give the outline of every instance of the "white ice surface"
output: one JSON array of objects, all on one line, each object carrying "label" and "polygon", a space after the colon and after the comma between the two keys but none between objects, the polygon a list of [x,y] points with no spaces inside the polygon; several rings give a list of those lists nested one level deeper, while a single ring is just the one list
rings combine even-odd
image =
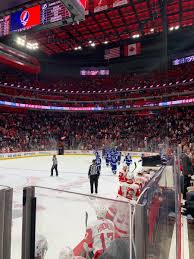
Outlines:
[{"label": "white ice surface", "polygon": [[[86,194],[90,194],[89,182],[87,174],[89,166],[94,156],[70,156],[58,156],[58,161],[59,177],[50,177],[50,170],[52,162],[52,157],[39,157],[9,160],[0,160],[0,185],[6,185],[14,188],[13,205],[12,238],[12,255],[11,259],[21,259],[21,231],[22,221],[22,191],[24,186],[34,185],[63,190],[78,192]],[[36,193],[37,201],[37,210],[36,231],[46,237],[48,241],[49,249],[45,259],[58,259],[59,251],[65,246],[75,247],[84,237],[85,229],[85,212],[87,211],[89,215],[89,221],[95,219],[95,207],[102,203],[98,200],[91,200],[84,196],[71,195],[63,192],[46,189],[37,189]],[[99,192],[98,196],[115,199],[118,188],[118,177],[112,174],[111,169],[106,167],[103,161],[102,168],[102,172],[99,181]]]}]

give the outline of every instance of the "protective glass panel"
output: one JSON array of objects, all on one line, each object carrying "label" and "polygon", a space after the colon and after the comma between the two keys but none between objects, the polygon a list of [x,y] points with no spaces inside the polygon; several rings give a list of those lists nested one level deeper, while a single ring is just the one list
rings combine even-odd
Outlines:
[{"label": "protective glass panel", "polygon": [[22,239],[22,218],[23,212],[22,201],[23,187],[19,187],[14,189],[13,194],[12,213],[12,233],[11,252],[11,259],[21,259],[21,255]]},{"label": "protective glass panel", "polygon": [[[141,198],[140,203],[143,209],[137,212],[143,215],[135,215],[136,227],[135,235],[136,253],[136,258],[150,258],[154,259],[163,258],[169,258],[170,255],[176,257],[176,220],[177,216],[176,212],[177,210],[175,206],[175,185],[173,171],[173,166],[168,166],[161,168],[158,174],[147,189],[143,194]],[[138,242],[141,238],[138,234],[137,230],[140,225],[143,230],[142,233],[145,233],[145,250],[139,247]]]},{"label": "protective glass panel", "polygon": [[127,202],[106,199],[95,196],[90,196],[56,190],[36,187],[35,195],[37,199],[36,222],[36,234],[35,257],[42,256],[45,252],[45,259],[63,259],[66,254],[72,258],[72,254],[75,256],[82,256],[84,258],[109,258],[126,259],[131,258],[132,253],[131,248],[131,217],[132,209]]}]

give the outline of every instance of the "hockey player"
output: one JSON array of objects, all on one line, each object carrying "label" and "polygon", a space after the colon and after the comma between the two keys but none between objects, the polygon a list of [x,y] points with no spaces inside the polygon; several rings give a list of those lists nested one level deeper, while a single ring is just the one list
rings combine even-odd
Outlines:
[{"label": "hockey player", "polygon": [[140,194],[141,190],[141,189],[139,185],[135,183],[134,177],[130,174],[129,176],[128,173],[128,167],[125,165],[124,165],[122,170],[119,173],[119,182],[120,186],[118,192],[118,196],[122,196],[129,200],[136,200]]},{"label": "hockey player", "polygon": [[142,172],[138,172],[137,176],[135,178],[135,182],[141,184],[142,188],[143,188],[143,187],[148,181],[149,180],[145,177],[144,176]]},{"label": "hockey player", "polygon": [[115,155],[111,157],[111,165],[112,173],[115,174],[116,174],[117,170],[117,159]]},{"label": "hockey player", "polygon": [[121,155],[122,155],[121,151],[117,151],[117,157],[118,165],[120,165],[121,159]]},{"label": "hockey player", "polygon": [[124,161],[129,168],[132,163],[132,159],[130,154],[129,153],[125,156]]},{"label": "hockey player", "polygon": [[106,156],[105,160],[106,158],[106,166],[108,167],[110,165],[111,159],[111,153],[108,151],[107,150]]},{"label": "hockey player", "polygon": [[102,163],[99,153],[96,157],[96,163],[99,173],[101,172],[101,161]]},{"label": "hockey player", "polygon": [[41,235],[37,235],[35,245],[35,259],[44,259],[45,257],[45,255],[48,249],[48,243],[45,237]]},{"label": "hockey player", "polygon": [[115,201],[108,209],[106,214],[106,218],[112,221],[114,225],[115,231],[115,238],[127,238],[129,235],[129,211],[128,200],[125,198],[121,196],[116,198],[118,199],[118,202]]},{"label": "hockey player", "polygon": [[133,175],[131,174],[129,174],[127,165],[124,165],[122,169],[122,170],[119,171],[119,182],[120,184],[124,183],[133,184],[134,180],[133,179]]},{"label": "hockey player", "polygon": [[125,164],[123,167],[119,172],[119,179],[120,185],[122,182],[126,182],[127,180],[128,168]]},{"label": "hockey player", "polygon": [[136,201],[139,196],[141,192],[141,189],[139,185],[134,182],[132,178],[129,177],[127,181],[122,183],[121,184],[119,188],[118,195],[119,196],[121,196],[131,201]]},{"label": "hockey player", "polygon": [[96,157],[99,156],[99,152],[96,150],[94,150],[94,154]]},{"label": "hockey player", "polygon": [[94,257],[94,259],[98,259],[100,255],[102,255],[105,250],[109,247],[111,243],[115,238],[115,233],[114,226],[113,222],[107,219],[106,220],[107,209],[103,208],[101,209],[96,211],[97,216],[97,220],[91,223],[87,228],[85,236],[84,245],[83,245],[87,255],[89,251],[93,251]]}]

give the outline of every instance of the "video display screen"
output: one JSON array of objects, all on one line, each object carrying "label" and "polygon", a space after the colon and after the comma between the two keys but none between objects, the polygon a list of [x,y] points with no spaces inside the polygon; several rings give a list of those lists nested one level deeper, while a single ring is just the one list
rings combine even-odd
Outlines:
[{"label": "video display screen", "polygon": [[90,68],[81,68],[80,71],[80,75],[83,76],[108,76],[110,73],[109,69],[105,68],[97,68],[94,67]]},{"label": "video display screen", "polygon": [[51,24],[57,22],[62,21],[71,17],[71,13],[69,11],[65,6],[60,0],[56,0],[58,1],[54,1],[40,5],[36,5],[36,6],[18,11],[15,12],[9,15],[2,18],[0,18],[0,37],[8,35],[11,32],[18,32],[30,29],[37,26]]},{"label": "video display screen", "polygon": [[10,16],[6,16],[2,18],[0,18],[0,37],[8,35],[10,32]]},{"label": "video display screen", "polygon": [[46,3],[41,6],[41,24],[46,24],[53,23],[58,21],[62,21],[64,19],[71,17],[71,14],[67,9],[64,4],[61,3],[61,1],[55,1],[51,3]]},{"label": "video display screen", "polygon": [[40,25],[41,21],[40,19],[41,15],[41,10],[40,5],[38,5],[24,10],[13,13],[10,17],[10,30],[11,32],[18,31],[26,30],[38,25]]},{"label": "video display screen", "polygon": [[191,56],[185,57],[184,57],[173,60],[172,64],[173,62],[173,65],[179,65],[187,63],[194,62],[194,55]]}]

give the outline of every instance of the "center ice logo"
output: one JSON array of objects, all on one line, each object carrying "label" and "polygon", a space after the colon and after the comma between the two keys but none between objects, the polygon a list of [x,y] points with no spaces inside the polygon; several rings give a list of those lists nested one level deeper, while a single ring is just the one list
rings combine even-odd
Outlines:
[{"label": "center ice logo", "polygon": [[20,16],[20,20],[23,26],[26,26],[27,22],[28,22],[30,17],[30,13],[26,10],[22,12]]}]

